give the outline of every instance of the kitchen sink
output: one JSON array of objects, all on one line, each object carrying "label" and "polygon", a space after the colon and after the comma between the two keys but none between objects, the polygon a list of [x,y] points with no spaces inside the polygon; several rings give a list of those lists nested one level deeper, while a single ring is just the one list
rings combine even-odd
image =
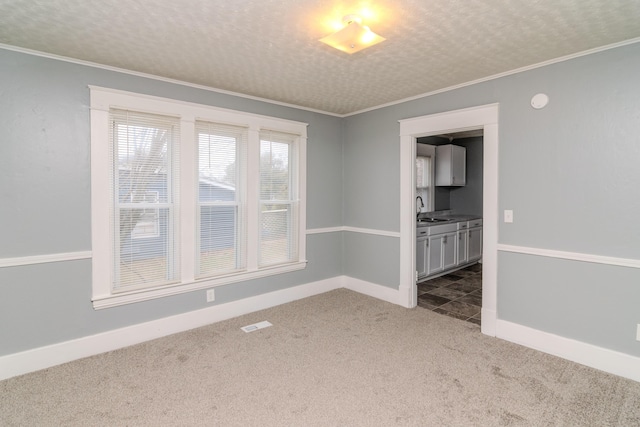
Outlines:
[{"label": "kitchen sink", "polygon": [[417,222],[436,223],[443,222],[447,222],[451,220],[447,219],[441,218],[436,218],[430,217],[432,218],[419,218],[418,217]]}]

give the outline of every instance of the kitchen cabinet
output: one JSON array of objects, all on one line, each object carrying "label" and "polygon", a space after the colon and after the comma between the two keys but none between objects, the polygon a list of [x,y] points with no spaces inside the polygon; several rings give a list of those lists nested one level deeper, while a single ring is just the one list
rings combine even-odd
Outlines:
[{"label": "kitchen cabinet", "polygon": [[456,262],[456,230],[457,226],[454,222],[453,224],[442,225],[430,227],[421,227],[417,229],[416,252],[416,268],[418,279],[444,271],[454,266]]},{"label": "kitchen cabinet", "polygon": [[428,264],[428,249],[429,239],[426,235],[425,237],[418,237],[416,245],[416,266],[417,276],[419,279],[423,277],[427,276]]},{"label": "kitchen cabinet", "polygon": [[429,237],[429,247],[427,259],[428,259],[427,271],[427,275],[431,275],[443,271],[442,244],[444,238],[444,234]]},{"label": "kitchen cabinet", "polygon": [[477,219],[471,221],[458,223],[457,242],[457,258],[456,265],[463,265],[480,260],[482,253],[482,219]]},{"label": "kitchen cabinet", "polygon": [[456,260],[456,232],[448,232],[429,237],[428,258],[427,275],[431,275],[443,271],[447,270],[455,266]]},{"label": "kitchen cabinet", "polygon": [[418,280],[432,276],[436,277],[461,268],[479,260],[482,255],[482,219],[467,221],[459,221],[427,227],[417,227],[416,266]]},{"label": "kitchen cabinet", "polygon": [[456,266],[456,251],[457,247],[456,236],[456,232],[452,232],[444,235],[444,238],[442,242],[442,258],[443,270],[447,270],[451,268]]},{"label": "kitchen cabinet", "polygon": [[466,149],[463,147],[449,144],[436,147],[436,172],[435,186],[464,186],[466,183]]},{"label": "kitchen cabinet", "polygon": [[457,232],[457,237],[458,241],[457,244],[457,260],[456,265],[462,265],[468,263],[468,253],[467,249],[468,243],[468,231],[466,227],[465,228]]},{"label": "kitchen cabinet", "polygon": [[478,225],[476,222],[476,225],[471,224],[468,233],[468,262],[473,262],[479,260],[482,256],[482,240],[483,232],[481,219]]}]

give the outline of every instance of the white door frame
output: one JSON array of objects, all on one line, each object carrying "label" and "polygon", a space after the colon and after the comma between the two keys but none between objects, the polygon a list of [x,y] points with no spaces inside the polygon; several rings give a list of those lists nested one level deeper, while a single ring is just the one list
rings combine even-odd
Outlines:
[{"label": "white door frame", "polygon": [[417,305],[417,299],[415,246],[416,232],[415,209],[415,163],[417,138],[466,130],[483,129],[483,258],[482,269],[483,273],[482,310],[481,332],[485,335],[496,336],[497,300],[497,252],[498,230],[498,121],[499,103],[400,120],[400,280],[399,291],[401,305],[411,309]]}]

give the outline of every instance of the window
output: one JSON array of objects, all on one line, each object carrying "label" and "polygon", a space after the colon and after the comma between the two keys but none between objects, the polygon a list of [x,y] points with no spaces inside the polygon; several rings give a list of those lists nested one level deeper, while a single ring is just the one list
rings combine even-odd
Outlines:
[{"label": "window", "polygon": [[[111,218],[113,265],[114,272],[112,287],[114,291],[127,290],[173,283],[179,275],[175,242],[175,180],[176,165],[171,160],[177,156],[179,125],[177,118],[112,109],[109,115],[109,145]],[[162,224],[157,226],[163,230],[152,234],[156,219],[161,219]]]},{"label": "window", "polygon": [[267,131],[260,134],[260,224],[259,265],[266,266],[274,264],[290,262],[297,257],[297,235],[296,231],[297,207],[297,189],[293,180],[294,155],[295,149],[295,135]]},{"label": "window", "polygon": [[430,157],[420,156],[416,156],[416,188],[422,189],[423,188],[429,188],[430,184]]},{"label": "window", "polygon": [[416,189],[416,194],[420,199],[416,198],[417,207],[420,212],[430,212],[434,210],[435,202],[434,180],[435,172],[434,162],[436,151],[436,147],[432,145],[421,143],[416,143],[416,167],[415,171]]},{"label": "window", "polygon": [[418,213],[423,212],[428,212],[433,211],[432,192],[433,194],[432,174],[432,157],[428,156],[419,156],[416,157],[416,194],[419,198],[416,199]]},{"label": "window", "polygon": [[91,96],[93,304],[95,308],[103,308],[297,270],[305,267],[305,186],[306,124],[101,88],[91,87]]},{"label": "window", "polygon": [[197,277],[203,277],[219,273],[243,270],[246,266],[246,258],[244,249],[246,245],[246,192],[243,180],[246,173],[246,163],[247,129],[206,122],[196,122],[196,135],[198,143],[198,228],[198,258]]}]

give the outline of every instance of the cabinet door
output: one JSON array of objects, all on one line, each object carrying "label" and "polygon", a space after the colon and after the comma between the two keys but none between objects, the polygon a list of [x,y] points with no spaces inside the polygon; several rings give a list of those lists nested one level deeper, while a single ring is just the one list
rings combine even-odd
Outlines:
[{"label": "cabinet door", "polygon": [[439,272],[443,270],[442,243],[444,239],[444,235],[437,235],[429,237],[428,242],[428,257],[427,255],[428,262],[427,269],[428,275],[434,274]]},{"label": "cabinet door", "polygon": [[468,261],[470,262],[475,261],[481,258],[482,254],[482,228],[473,228],[468,230]]},{"label": "cabinet door", "polygon": [[444,235],[442,242],[442,264],[444,270],[455,267],[456,263],[457,238],[457,233],[449,233]]},{"label": "cabinet door", "polygon": [[449,144],[436,147],[436,186],[464,186],[466,183],[466,148]]},{"label": "cabinet door", "polygon": [[428,237],[418,238],[416,245],[416,266],[417,274],[419,279],[427,275],[427,266],[428,258],[427,260],[428,248]]},{"label": "cabinet door", "polygon": [[457,260],[456,265],[466,264],[468,261],[467,245],[468,241],[468,230],[462,230],[457,232]]},{"label": "cabinet door", "polygon": [[464,186],[466,183],[466,148],[457,146],[452,146],[452,158],[451,167],[452,171],[451,184],[455,186]]}]

